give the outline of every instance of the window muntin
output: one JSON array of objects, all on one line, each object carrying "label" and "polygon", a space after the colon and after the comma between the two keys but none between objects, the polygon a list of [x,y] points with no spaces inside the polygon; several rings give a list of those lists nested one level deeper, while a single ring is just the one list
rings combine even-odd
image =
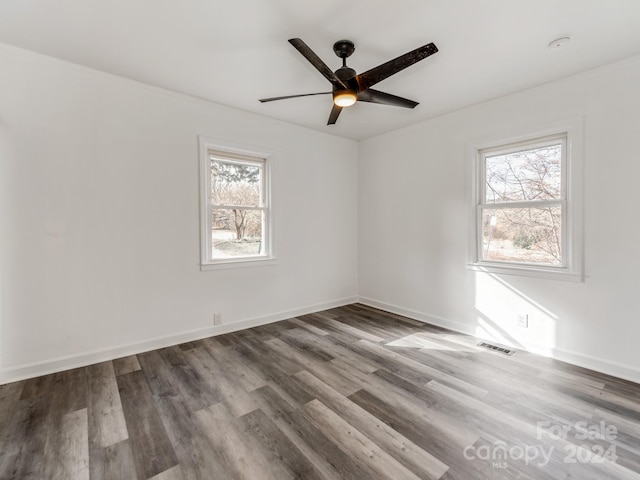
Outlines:
[{"label": "window muntin", "polygon": [[273,258],[270,237],[271,218],[269,188],[269,172],[268,155],[264,154],[221,148],[208,143],[201,138],[202,210],[202,267],[224,264],[242,263]]},{"label": "window muntin", "polygon": [[518,143],[479,150],[479,193],[476,213],[477,231],[476,254],[477,264],[523,267],[532,267],[560,271],[568,269],[567,240],[567,134],[561,134]]}]

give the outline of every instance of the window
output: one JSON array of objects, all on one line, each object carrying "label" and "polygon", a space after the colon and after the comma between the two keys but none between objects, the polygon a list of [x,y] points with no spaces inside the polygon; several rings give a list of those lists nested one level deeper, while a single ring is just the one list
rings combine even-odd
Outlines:
[{"label": "window", "polygon": [[474,149],[475,173],[474,233],[471,267],[497,273],[510,273],[580,280],[579,209],[577,169],[575,155],[570,148],[569,131],[508,143],[484,146]]},{"label": "window", "polygon": [[273,259],[270,240],[271,220],[269,189],[269,162],[267,154],[217,146],[201,138],[202,235],[202,268],[221,264],[226,265],[242,262],[248,262]]}]

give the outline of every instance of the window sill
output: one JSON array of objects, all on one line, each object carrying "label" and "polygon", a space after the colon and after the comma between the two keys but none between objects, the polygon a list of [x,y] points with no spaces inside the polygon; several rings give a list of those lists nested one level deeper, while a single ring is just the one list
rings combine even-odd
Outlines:
[{"label": "window sill", "polygon": [[486,263],[471,263],[467,264],[467,269],[474,271],[483,272],[491,274],[499,274],[523,276],[534,278],[539,278],[553,280],[566,281],[580,283],[584,280],[582,274],[562,269],[540,268],[541,267],[522,265],[506,265],[491,263]]},{"label": "window sill", "polygon": [[277,257],[261,257],[259,258],[247,258],[213,261],[209,263],[201,263],[201,271],[217,270],[224,269],[230,269],[252,267],[271,266],[277,263]]}]

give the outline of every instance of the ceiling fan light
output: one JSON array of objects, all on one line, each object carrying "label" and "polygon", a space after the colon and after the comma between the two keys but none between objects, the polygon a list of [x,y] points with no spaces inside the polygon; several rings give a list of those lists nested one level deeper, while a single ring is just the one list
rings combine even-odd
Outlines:
[{"label": "ceiling fan light", "polygon": [[352,90],[342,90],[334,93],[334,105],[341,107],[347,107],[351,106],[356,103],[357,98],[357,94]]}]

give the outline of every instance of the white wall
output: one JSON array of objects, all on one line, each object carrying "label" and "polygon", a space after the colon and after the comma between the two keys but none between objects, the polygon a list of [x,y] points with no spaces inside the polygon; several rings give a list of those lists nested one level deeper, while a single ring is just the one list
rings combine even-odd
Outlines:
[{"label": "white wall", "polygon": [[[0,323],[0,382],[51,371],[239,327],[274,320],[353,301],[357,294],[357,143],[148,86],[0,44]],[[199,266],[198,134],[234,144],[274,151],[273,195],[275,208],[277,265],[201,272]],[[217,329],[211,328],[213,312],[221,312],[224,326]]]},{"label": "white wall", "polygon": [[[639,270],[640,223],[638,219],[638,185],[640,181],[640,158],[637,145],[640,125],[640,58],[635,58],[599,70],[469,108],[360,143],[359,168],[359,293],[366,303],[504,343],[518,345],[640,382],[640,331]],[[466,147],[478,139],[507,138],[546,129],[550,123],[583,116],[585,132],[585,199],[584,208],[585,282],[577,283],[473,272],[466,268],[468,250],[470,165]],[[515,313],[529,313],[530,329],[514,327]]]}]

